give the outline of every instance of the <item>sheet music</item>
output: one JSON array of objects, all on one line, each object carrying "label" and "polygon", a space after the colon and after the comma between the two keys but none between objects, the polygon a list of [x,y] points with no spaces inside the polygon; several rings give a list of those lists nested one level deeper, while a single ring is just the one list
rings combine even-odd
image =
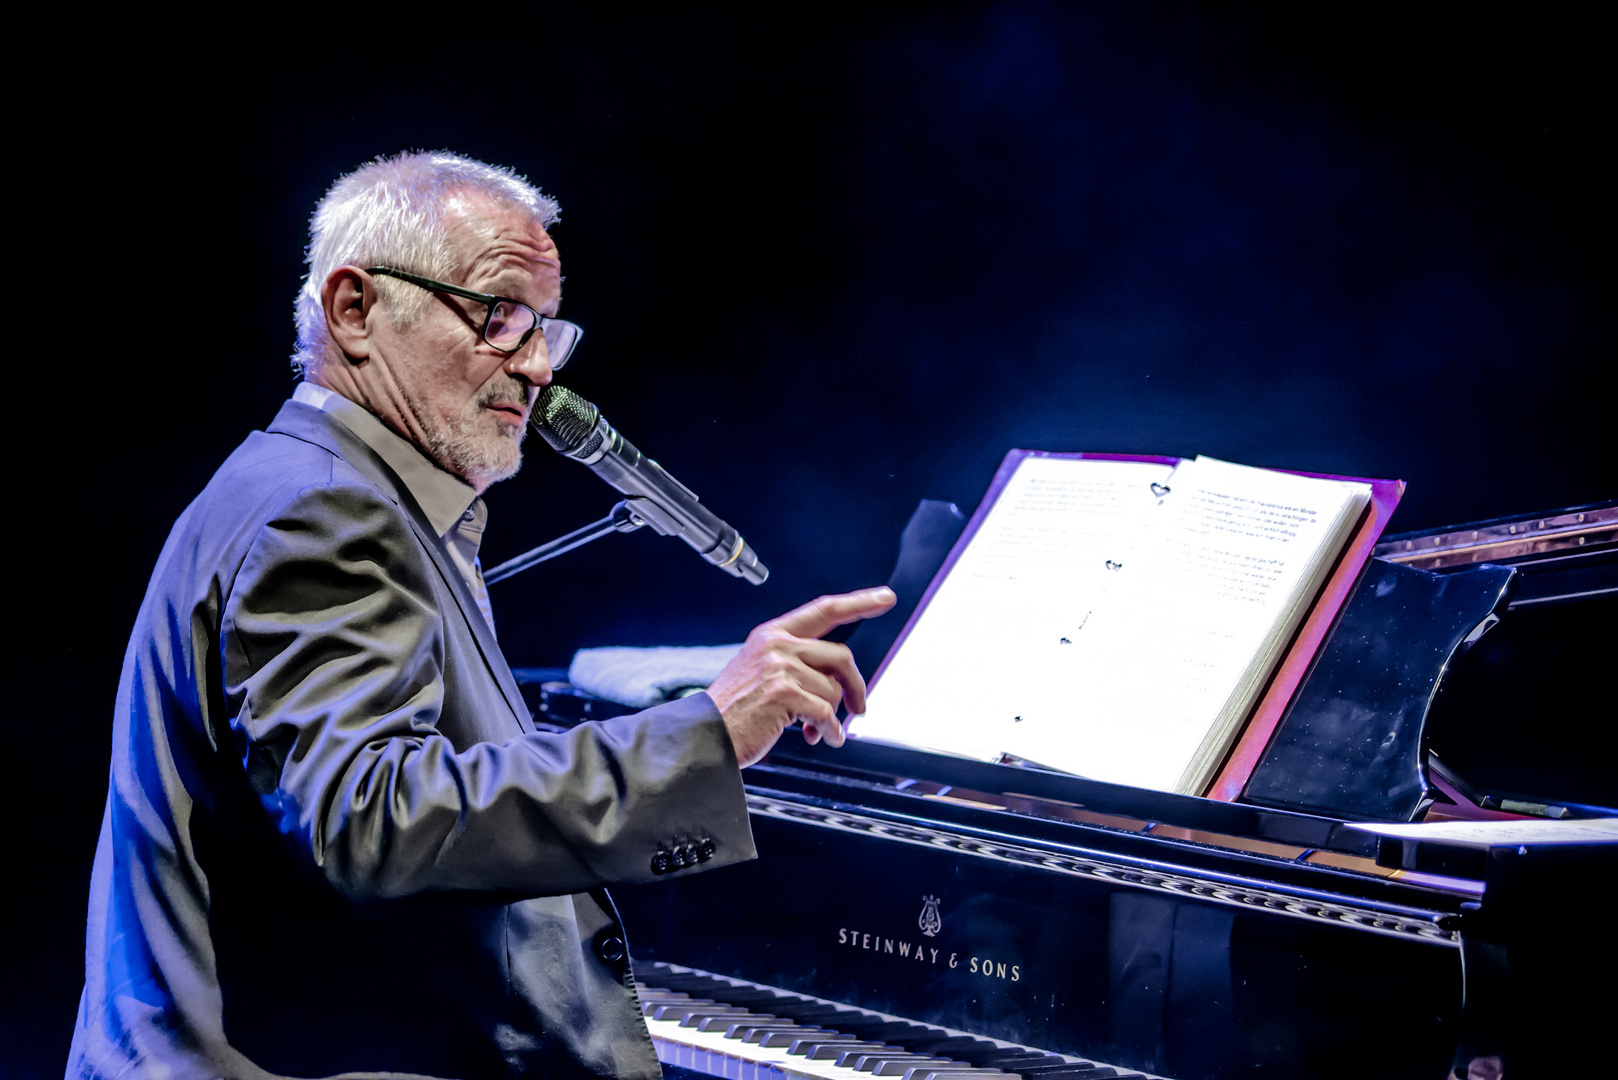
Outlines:
[{"label": "sheet music", "polygon": [[[1146,513],[1158,502],[1151,485],[1170,480],[1172,465],[1087,459],[1075,470],[1075,460],[1030,456],[1022,461],[968,546],[872,689],[867,713],[850,728],[858,735],[990,760],[1004,751],[1023,715],[1054,713],[1052,680],[1029,677],[1029,658],[1076,636],[1116,575],[1106,565],[1124,559]],[[971,672],[992,673],[990,685],[967,685]]]},{"label": "sheet music", "polygon": [[1366,485],[1308,479],[1201,458],[1180,465],[1161,513],[1118,574],[1118,583],[1093,617],[1082,650],[1048,651],[1042,664],[1058,664],[1050,694],[1065,690],[1065,706],[1047,722],[1020,725],[1008,752],[1053,767],[1161,790],[1175,790],[1201,759],[1222,754],[1233,726],[1243,721],[1281,646],[1267,645],[1281,622],[1294,624],[1322,578],[1315,555],[1344,531],[1370,494]]},{"label": "sheet music", "polygon": [[[871,695],[869,715],[850,729],[859,735],[987,759],[1006,754],[1075,774],[1162,790],[1189,790],[1214,769],[1331,566],[1330,552],[1349,535],[1369,495],[1368,485],[1300,477],[1203,458],[1177,466],[1032,456],[1022,461],[969,545],[893,658]],[[966,672],[994,672],[992,685],[966,687]]]}]

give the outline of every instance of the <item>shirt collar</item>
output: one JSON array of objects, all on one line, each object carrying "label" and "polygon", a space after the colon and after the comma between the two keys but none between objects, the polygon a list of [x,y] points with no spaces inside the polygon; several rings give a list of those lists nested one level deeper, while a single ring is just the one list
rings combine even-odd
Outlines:
[{"label": "shirt collar", "polygon": [[292,399],[319,409],[340,421],[382,458],[399,477],[419,505],[438,535],[443,536],[458,524],[469,508],[475,511],[480,525],[484,517],[482,503],[473,487],[436,465],[413,443],[399,435],[362,407],[330,389],[304,380],[293,391]]}]

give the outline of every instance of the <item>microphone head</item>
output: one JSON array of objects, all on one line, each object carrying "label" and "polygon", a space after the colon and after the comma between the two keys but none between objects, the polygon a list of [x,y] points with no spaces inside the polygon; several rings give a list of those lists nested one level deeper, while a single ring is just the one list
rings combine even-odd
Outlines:
[{"label": "microphone head", "polygon": [[551,447],[561,453],[571,455],[583,446],[597,427],[600,417],[596,406],[570,390],[554,383],[540,388],[530,415],[530,424]]}]

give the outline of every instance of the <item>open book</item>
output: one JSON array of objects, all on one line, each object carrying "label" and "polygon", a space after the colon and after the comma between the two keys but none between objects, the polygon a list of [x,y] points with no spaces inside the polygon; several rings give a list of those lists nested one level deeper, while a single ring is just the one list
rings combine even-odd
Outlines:
[{"label": "open book", "polygon": [[[1009,453],[988,494],[872,683],[867,713],[851,724],[850,735],[987,760],[1016,759],[1101,780],[1189,794],[1210,793],[1246,724],[1264,702],[1272,728],[1350,589],[1403,486],[1396,482],[1317,477],[1245,467],[1211,459],[1128,458],[1019,451]],[[1248,752],[1250,771],[1270,730]],[[991,693],[973,673],[993,673]]]}]

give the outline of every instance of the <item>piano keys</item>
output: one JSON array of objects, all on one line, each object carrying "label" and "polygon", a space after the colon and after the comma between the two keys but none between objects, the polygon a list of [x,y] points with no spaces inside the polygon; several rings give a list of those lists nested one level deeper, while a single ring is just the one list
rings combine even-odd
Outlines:
[{"label": "piano keys", "polygon": [[866,1080],[870,1077],[900,1077],[904,1080],[962,1080],[1025,1077],[1029,1080],[1169,1080],[1104,1064],[997,1041],[754,984],[663,964],[644,965],[637,988],[653,1042],[663,1065],[703,1075],[745,1080],[780,1078],[815,1080]]}]

